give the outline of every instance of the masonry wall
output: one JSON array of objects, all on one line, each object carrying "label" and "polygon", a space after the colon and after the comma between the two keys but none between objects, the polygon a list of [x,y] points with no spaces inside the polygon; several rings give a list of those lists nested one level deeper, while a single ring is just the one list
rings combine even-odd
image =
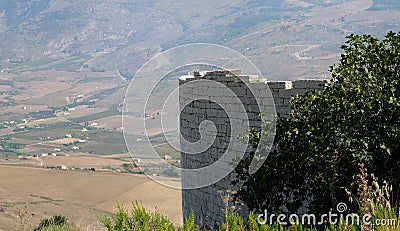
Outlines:
[{"label": "masonry wall", "polygon": [[[181,86],[197,79],[205,79],[215,81],[222,84],[224,87],[219,84],[215,84],[211,86],[218,97],[227,92],[223,88],[228,88],[234,92],[246,110],[251,128],[260,128],[261,124],[261,119],[259,115],[260,109],[257,105],[257,101],[256,96],[262,103],[271,104],[270,95],[266,93],[265,89],[267,84],[271,92],[275,106],[276,113],[282,116],[287,116],[290,112],[289,100],[293,94],[303,94],[307,91],[315,89],[320,89],[327,80],[306,80],[288,81],[268,82],[265,80],[260,80],[253,76],[238,75],[240,72],[233,73],[228,71],[212,71],[200,73],[196,71],[193,76],[187,76],[180,79]],[[215,103],[205,100],[197,100],[203,98],[205,91],[204,86],[193,84],[189,87],[180,89],[179,95],[181,107],[180,122],[180,132],[185,139],[190,142],[195,142],[200,139],[199,127],[201,122],[205,120],[211,121],[214,125],[216,129],[216,141],[206,150],[197,154],[187,154],[187,150],[185,146],[181,144],[181,160],[182,168],[187,169],[195,169],[210,165],[219,159],[225,151],[229,144],[232,125],[229,124],[229,118],[236,116],[234,112],[227,112],[220,106]],[[184,217],[189,215],[192,209],[194,212],[196,221],[199,225],[212,227],[224,220],[224,211],[226,204],[223,198],[227,191],[236,189],[230,185],[235,176],[233,172],[221,180],[209,186],[193,189],[182,189],[182,207]],[[200,175],[186,174],[182,174],[182,185],[188,185],[200,179],[207,179],[207,174]],[[246,150],[246,155],[253,149],[249,146]],[[242,206],[242,213],[246,213],[245,208]],[[251,90],[247,87],[246,83],[251,85]],[[257,91],[255,95],[253,91]]]}]

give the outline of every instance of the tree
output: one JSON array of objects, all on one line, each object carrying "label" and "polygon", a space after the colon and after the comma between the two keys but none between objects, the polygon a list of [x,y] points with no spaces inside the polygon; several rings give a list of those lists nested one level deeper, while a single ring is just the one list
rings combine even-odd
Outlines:
[{"label": "tree", "polygon": [[[394,203],[399,196],[400,174],[400,33],[388,32],[383,40],[367,35],[350,35],[347,42],[342,46],[343,52],[339,64],[330,68],[332,79],[321,91],[311,91],[303,95],[297,95],[291,98],[292,113],[286,118],[278,118],[275,147],[262,168],[252,175],[246,171],[253,155],[244,159],[236,169],[237,177],[233,183],[241,186],[236,198],[243,201],[251,209],[256,211],[271,210],[282,210],[282,204],[291,212],[295,212],[307,202],[309,212],[321,214],[335,208],[338,202],[348,202],[344,187],[355,193],[358,186],[353,177],[358,173],[358,164],[362,163],[381,180],[388,181],[393,187]],[[252,134],[253,140],[257,145],[259,134]]]}]

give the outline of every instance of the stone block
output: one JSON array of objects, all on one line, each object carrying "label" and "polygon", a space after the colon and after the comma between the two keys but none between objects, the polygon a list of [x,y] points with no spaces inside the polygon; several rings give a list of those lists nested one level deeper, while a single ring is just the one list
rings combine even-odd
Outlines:
[{"label": "stone block", "polygon": [[323,87],[329,80],[323,79],[325,80],[304,79],[306,80],[297,80],[293,82],[293,88],[296,89],[319,89]]}]

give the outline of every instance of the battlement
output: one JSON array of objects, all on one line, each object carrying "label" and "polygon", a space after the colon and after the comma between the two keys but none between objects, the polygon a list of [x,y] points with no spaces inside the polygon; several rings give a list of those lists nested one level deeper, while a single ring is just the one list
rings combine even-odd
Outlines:
[{"label": "battlement", "polygon": [[241,70],[216,70],[212,71],[195,71],[179,78],[179,84],[181,85],[190,81],[199,80],[210,80],[225,84],[229,87],[243,87],[247,84],[250,84],[255,89],[261,90],[267,88],[263,85],[267,84],[272,94],[275,104],[276,111],[279,115],[284,116],[290,112],[290,108],[289,101],[292,96],[298,94],[303,94],[308,91],[321,89],[330,81],[327,79],[308,79],[289,81],[269,81],[266,79],[259,79],[259,76],[255,75],[242,75]]},{"label": "battlement", "polygon": [[294,88],[299,89],[309,89],[320,88],[318,87],[325,84],[330,80],[326,79],[308,79],[289,81],[268,81],[264,78],[259,80],[259,76],[255,75],[242,75],[241,70],[237,69],[238,70],[224,70],[202,71],[195,71],[192,73],[188,73],[188,75],[181,76],[179,79],[182,84],[186,82],[195,80],[204,79],[210,80],[229,81],[238,81],[238,77],[242,82],[251,83],[267,83],[271,88],[286,89],[290,89]]}]

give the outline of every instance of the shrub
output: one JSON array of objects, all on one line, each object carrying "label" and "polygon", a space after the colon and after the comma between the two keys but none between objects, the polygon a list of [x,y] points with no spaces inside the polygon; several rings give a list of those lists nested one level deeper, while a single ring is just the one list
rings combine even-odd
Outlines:
[{"label": "shrub", "polygon": [[50,225],[50,226],[40,229],[40,231],[71,231],[76,230],[70,227],[72,226],[68,225]]},{"label": "shrub", "polygon": [[32,230],[37,231],[61,231],[68,231],[72,230],[72,229],[68,223],[66,217],[61,215],[54,215],[53,217],[49,218],[42,219],[37,227]]},{"label": "shrub", "polygon": [[200,229],[195,225],[195,221],[193,209],[190,214],[190,216],[186,217],[185,220],[182,231],[196,231]]},{"label": "shrub", "polygon": [[117,204],[116,209],[117,210],[115,216],[111,217],[103,216],[98,217],[100,221],[108,231],[156,231],[171,231],[175,230],[172,223],[164,216],[156,212],[147,212],[145,208],[138,202],[132,202],[133,208],[130,212],[120,204]]}]

